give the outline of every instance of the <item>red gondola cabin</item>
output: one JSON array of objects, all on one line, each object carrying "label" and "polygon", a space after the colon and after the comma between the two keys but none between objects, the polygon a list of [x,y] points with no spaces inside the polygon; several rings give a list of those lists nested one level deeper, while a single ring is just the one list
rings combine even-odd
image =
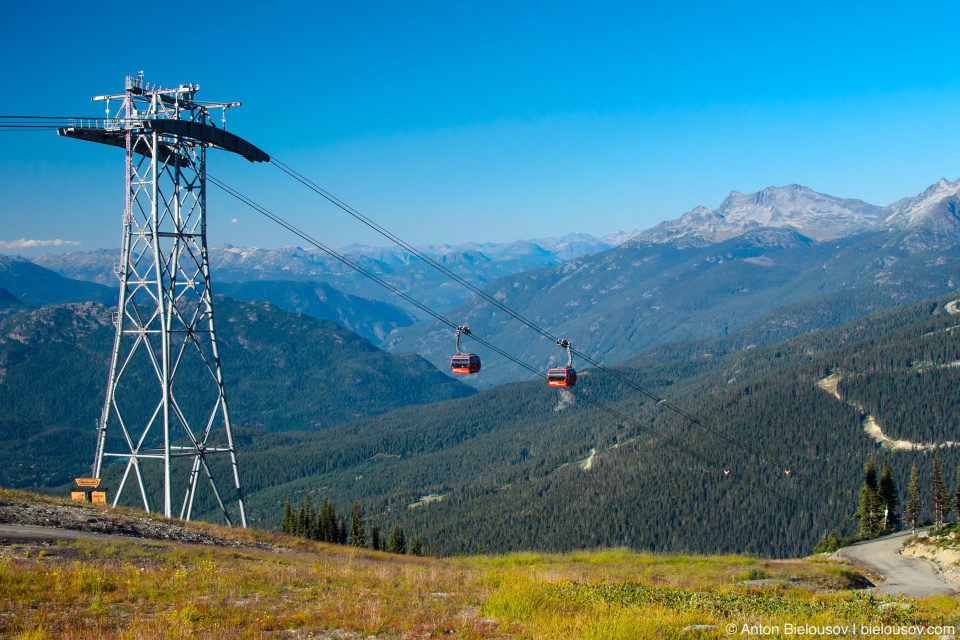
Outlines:
[{"label": "red gondola cabin", "polygon": [[450,366],[453,374],[474,374],[480,371],[481,367],[481,362],[479,357],[475,354],[465,354],[460,352],[460,334],[470,335],[470,328],[463,326],[457,328],[456,335],[456,355],[452,356]]},{"label": "red gondola cabin", "polygon": [[459,354],[452,356],[450,366],[453,374],[473,374],[479,372],[481,368],[481,362],[479,357],[475,354]]},{"label": "red gondola cabin", "polygon": [[548,382],[549,386],[564,387],[576,386],[577,375],[575,369],[571,367],[559,367],[548,370]]},{"label": "red gondola cabin", "polygon": [[557,339],[556,344],[562,348],[567,350],[568,360],[566,367],[556,367],[549,369],[547,377],[549,386],[560,387],[570,387],[575,386],[577,378],[576,372],[572,365],[572,348],[570,343],[564,339]]}]

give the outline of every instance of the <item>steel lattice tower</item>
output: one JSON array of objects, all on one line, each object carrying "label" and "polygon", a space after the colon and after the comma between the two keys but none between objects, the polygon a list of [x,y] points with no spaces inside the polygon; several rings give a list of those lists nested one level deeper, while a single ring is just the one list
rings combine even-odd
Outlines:
[{"label": "steel lattice tower", "polygon": [[[100,478],[106,461],[125,461],[125,468],[113,500],[114,507],[134,477],[146,511],[151,511],[150,494],[156,497],[155,470],[161,462],[163,515],[174,517],[173,493],[184,493],[178,517],[190,520],[199,486],[205,476],[213,495],[228,524],[233,524],[216,478],[228,475],[236,495],[241,525],[247,527],[243,497],[215,330],[206,234],[206,159],[208,147],[222,148],[256,162],[269,161],[267,154],[227,131],[213,123],[211,110],[235,107],[240,103],[207,103],[194,100],[199,87],[184,85],[170,89],[147,85],[141,76],[126,78],[125,93],[92,98],[107,103],[107,119],[77,122],[58,131],[62,135],[126,148],[126,197],[120,262],[115,266],[120,285],[118,310],[114,319],[116,330],[105,401],[98,425],[94,477]],[[110,118],[110,101],[120,101],[119,110]],[[217,469],[216,458],[230,461]]]}]

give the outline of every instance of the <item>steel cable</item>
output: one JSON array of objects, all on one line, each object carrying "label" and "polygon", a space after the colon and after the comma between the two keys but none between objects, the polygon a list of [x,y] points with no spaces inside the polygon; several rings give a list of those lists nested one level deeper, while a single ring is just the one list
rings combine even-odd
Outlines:
[{"label": "steel cable", "polygon": [[[423,252],[358,211],[275,157],[271,156],[271,163],[283,172],[367,226],[416,256],[433,268],[469,290],[490,304],[551,341],[557,342],[559,338],[455,273]],[[825,493],[838,499],[845,500],[836,490],[808,475],[794,471],[793,467],[757,450],[723,430],[708,424],[657,394],[643,387],[616,371],[604,365],[578,349],[572,348],[572,352],[589,364],[652,400],[662,407],[703,428],[763,462],[805,480]]]},{"label": "steel cable", "polygon": [[[420,309],[438,321],[454,329],[458,327],[456,323],[370,272],[333,249],[328,247],[299,228],[207,173],[207,179],[216,186],[225,192],[312,245],[411,304]],[[622,422],[628,424],[704,464],[727,474],[731,472],[733,466],[722,464],[649,426],[645,425],[576,388],[567,388],[566,390]],[[546,380],[546,374],[493,344],[471,332],[468,336],[478,343],[540,377]],[[793,498],[750,479],[743,475],[736,476],[767,494],[789,502],[799,509],[804,509],[803,505]],[[827,521],[831,520],[831,515],[817,507],[810,510],[819,514]]]}]

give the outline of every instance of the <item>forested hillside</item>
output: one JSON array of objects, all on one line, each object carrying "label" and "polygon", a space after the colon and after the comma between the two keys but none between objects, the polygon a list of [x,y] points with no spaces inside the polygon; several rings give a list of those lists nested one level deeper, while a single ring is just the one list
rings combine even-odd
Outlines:
[{"label": "forested hillside", "polygon": [[[379,343],[394,329],[411,325],[416,321],[414,317],[395,305],[345,294],[326,283],[283,280],[273,281],[259,279],[247,282],[217,282],[213,287],[214,292],[237,300],[269,302],[285,310],[331,321],[375,343]],[[5,314],[12,303],[30,304],[36,306],[64,302],[91,301],[115,307],[119,296],[119,281],[112,269],[119,259],[118,253],[101,250],[96,252],[68,254],[59,258],[70,260],[73,267],[57,273],[24,258],[0,255],[0,312]],[[65,267],[55,256],[47,255],[43,261],[53,266]],[[75,280],[62,275],[64,271],[81,279]],[[91,282],[95,274],[97,283]]]},{"label": "forested hillside", "polygon": [[[109,290],[104,285],[67,278],[24,258],[0,254],[0,286],[16,299],[26,304],[39,305],[68,301],[85,300]],[[2,304],[4,296],[0,296],[0,302]]]},{"label": "forested hillside", "polygon": [[[404,406],[472,395],[473,390],[441,373],[418,356],[385,354],[365,340],[331,322],[286,312],[266,303],[242,303],[219,296],[214,300],[229,403],[234,425],[270,431],[311,430]],[[86,472],[94,456],[95,426],[102,406],[114,333],[111,310],[97,303],[51,305],[10,315],[0,322],[0,482],[4,486],[58,485]],[[184,371],[177,389],[186,412],[193,401],[188,382],[192,373]],[[131,373],[144,380],[148,389],[154,376],[143,361]],[[145,396],[143,412],[150,413],[158,400]]]},{"label": "forested hillside", "polygon": [[216,292],[237,300],[268,302],[282,309],[296,313],[301,313],[333,322],[374,343],[380,342],[394,329],[411,325],[416,321],[412,316],[398,307],[387,303],[344,294],[328,284],[319,282],[277,281],[250,281],[246,282],[217,283]]},{"label": "forested hillside", "polygon": [[[408,408],[322,432],[316,440],[289,433],[283,441],[265,442],[246,458],[253,511],[266,522],[277,522],[285,497],[333,497],[341,510],[359,498],[366,513],[384,526],[398,523],[427,542],[436,538],[443,553],[474,549],[480,536],[486,549],[563,549],[621,545],[662,550],[739,551],[781,556],[806,553],[831,528],[852,533],[863,464],[872,455],[889,458],[902,495],[911,463],[917,462],[923,474],[929,474],[932,452],[885,450],[862,429],[863,411],[825,391],[818,383],[838,370],[850,373],[880,369],[896,353],[903,363],[922,362],[938,367],[956,360],[956,348],[948,344],[960,319],[943,308],[953,296],[885,311],[833,330],[817,331],[768,347],[736,347],[736,339],[673,346],[675,354],[637,367],[617,368],[635,382],[679,404],[702,422],[693,424],[600,373],[585,372],[577,389],[612,406],[630,420],[622,421],[540,383],[515,383],[442,405]],[[934,418],[933,439],[958,440],[955,423],[945,411]],[[942,449],[945,469],[957,469],[956,450]],[[937,393],[937,386],[922,387],[917,404]],[[418,501],[430,493],[441,500]]]},{"label": "forested hillside", "polygon": [[[543,382],[515,383],[474,394],[413,356],[389,356],[331,323],[283,312],[270,305],[217,299],[218,320],[250,521],[261,526],[279,526],[284,501],[311,495],[315,505],[328,496],[342,514],[354,501],[386,531],[395,524],[446,554],[475,549],[479,539],[491,551],[627,545],[641,549],[750,552],[776,556],[804,554],[831,528],[851,534],[863,464],[871,455],[889,459],[902,494],[910,464],[928,475],[933,446],[956,439],[954,394],[947,394],[960,353],[953,340],[960,315],[951,314],[955,295],[879,312],[836,329],[814,331],[765,347],[750,341],[776,313],[722,339],[665,345],[640,355],[616,369],[629,380],[696,417],[690,421],[601,371],[582,371],[576,391],[613,409],[613,415],[568,392],[547,387]],[[92,303],[51,306],[6,318],[0,326],[0,386],[5,484],[58,484],[82,473],[92,457],[94,422],[99,412],[112,326],[107,308]],[[916,437],[930,446],[886,451],[862,428],[868,414],[898,438]],[[946,470],[957,468],[957,449],[940,449]],[[215,520],[210,498],[198,498],[197,513]],[[840,378],[836,396],[821,384],[828,377]],[[108,486],[116,486],[119,468],[105,470]],[[896,397],[911,393],[907,409],[899,408]],[[425,405],[436,396],[450,400]]]},{"label": "forested hillside", "polygon": [[[778,309],[781,319],[776,331],[758,330],[753,343],[763,346],[815,328],[831,328],[876,311],[948,293],[960,283],[960,247],[954,244],[937,245],[916,252],[896,242],[902,236],[879,230],[819,243],[786,228],[750,232],[709,246],[680,246],[644,243],[637,239],[608,251],[571,260],[555,268],[532,271],[501,278],[483,289],[488,295],[555,334],[571,341],[576,348],[607,363],[617,363],[649,348],[674,341],[723,337]],[[446,314],[537,367],[558,362],[564,355],[553,345],[484,300],[473,299]],[[448,349],[449,332],[440,325],[420,324],[397,330],[383,345],[390,350],[413,350],[438,364]],[[488,358],[483,371],[471,383],[483,388],[505,381],[530,378],[526,371],[511,362]]]}]

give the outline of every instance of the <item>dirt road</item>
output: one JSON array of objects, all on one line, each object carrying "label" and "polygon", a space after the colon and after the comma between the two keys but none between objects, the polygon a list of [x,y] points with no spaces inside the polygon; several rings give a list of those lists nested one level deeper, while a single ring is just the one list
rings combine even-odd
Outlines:
[{"label": "dirt road", "polygon": [[0,499],[0,541],[44,541],[81,538],[88,535],[121,536],[125,538],[226,546],[277,549],[275,545],[257,542],[254,536],[248,536],[246,540],[228,540],[213,536],[203,531],[202,525],[190,525],[178,521],[153,517],[133,512],[82,504],[60,504],[15,500],[4,504]]},{"label": "dirt road", "polygon": [[92,539],[111,539],[109,535],[90,533],[80,531],[30,525],[0,524],[0,544],[7,542],[25,542],[65,540],[85,538]]},{"label": "dirt road", "polygon": [[860,543],[842,549],[836,552],[835,556],[865,567],[883,576],[883,581],[878,584],[879,593],[886,595],[903,595],[909,597],[926,597],[957,593],[957,587],[940,579],[935,564],[926,560],[899,555],[904,541],[911,533],[907,531]]}]

